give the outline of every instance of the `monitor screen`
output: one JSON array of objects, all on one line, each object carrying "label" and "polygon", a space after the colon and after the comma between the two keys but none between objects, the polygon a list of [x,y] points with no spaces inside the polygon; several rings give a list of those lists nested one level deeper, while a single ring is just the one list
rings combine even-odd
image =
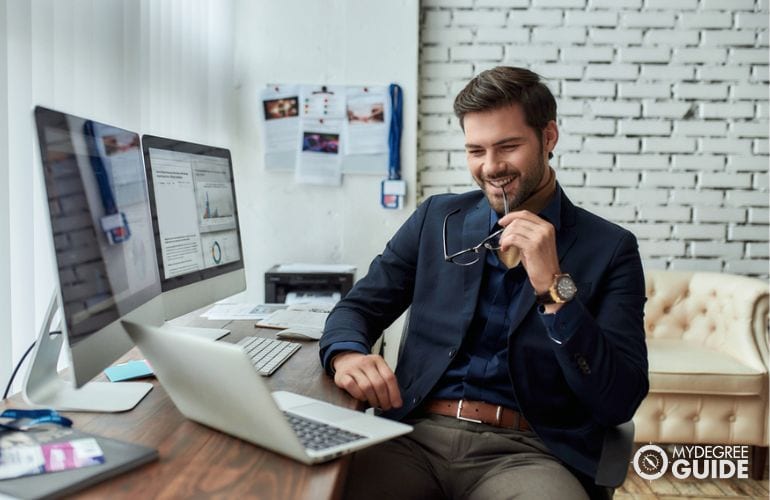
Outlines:
[{"label": "monitor screen", "polygon": [[146,135],[142,139],[150,190],[151,206],[162,287],[164,292],[243,269],[241,242],[230,152],[226,149]]},{"label": "monitor screen", "polygon": [[138,134],[106,124],[37,106],[35,113],[65,321],[70,345],[78,343],[161,294],[161,288],[154,243],[148,192]]}]

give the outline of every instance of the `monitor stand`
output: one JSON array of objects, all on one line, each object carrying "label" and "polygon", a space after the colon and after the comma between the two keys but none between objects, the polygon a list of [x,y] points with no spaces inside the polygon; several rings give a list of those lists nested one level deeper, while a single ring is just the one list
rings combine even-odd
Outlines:
[{"label": "monitor stand", "polygon": [[58,410],[96,412],[115,412],[128,411],[135,407],[152,388],[152,384],[143,382],[123,382],[119,383],[103,382],[90,382],[79,388],[75,388],[73,383],[62,378],[57,369],[58,360],[63,344],[64,334],[60,331],[51,331],[51,326],[58,307],[58,295],[54,293],[46,313],[46,317],[38,337],[30,366],[23,384],[23,396],[26,402],[32,406],[50,408]]}]

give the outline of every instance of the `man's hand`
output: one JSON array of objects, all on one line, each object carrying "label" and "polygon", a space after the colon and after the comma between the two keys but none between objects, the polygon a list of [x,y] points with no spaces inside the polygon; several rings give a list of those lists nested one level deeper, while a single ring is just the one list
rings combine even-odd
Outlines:
[{"label": "man's hand", "polygon": [[[533,288],[537,294],[545,293],[551,285],[555,274],[561,273],[559,264],[555,238],[555,230],[552,224],[525,209],[509,213],[497,222],[505,228],[500,240],[501,250],[505,252],[512,247],[517,247],[520,252],[521,261],[526,271]],[[546,305],[546,311],[550,313],[560,308],[561,304]]]},{"label": "man's hand", "polygon": [[344,352],[335,356],[332,361],[332,366],[335,371],[334,381],[337,386],[345,390],[352,396],[361,401],[368,401],[371,406],[385,410],[402,407],[402,402],[400,392],[395,375],[382,357],[378,355],[367,355],[356,352]]}]

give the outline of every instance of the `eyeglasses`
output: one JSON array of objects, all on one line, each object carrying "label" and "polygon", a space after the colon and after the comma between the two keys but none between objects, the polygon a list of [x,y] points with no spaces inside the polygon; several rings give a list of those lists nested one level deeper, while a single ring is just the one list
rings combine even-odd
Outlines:
[{"label": "eyeglasses", "polygon": [[[446,262],[450,262],[457,265],[464,266],[472,265],[479,261],[481,256],[480,254],[482,249],[494,251],[500,250],[500,238],[504,229],[499,229],[488,236],[475,246],[449,255],[447,244],[447,222],[449,217],[460,211],[459,207],[445,216],[443,223],[443,242],[444,258]],[[509,212],[507,198],[503,188],[502,194],[504,203],[504,212],[506,216]]]}]

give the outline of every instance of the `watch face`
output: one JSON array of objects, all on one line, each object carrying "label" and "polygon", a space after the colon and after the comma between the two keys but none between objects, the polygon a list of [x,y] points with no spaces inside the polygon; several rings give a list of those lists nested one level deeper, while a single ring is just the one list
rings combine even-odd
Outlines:
[{"label": "watch face", "polygon": [[556,287],[556,291],[560,298],[565,301],[568,301],[573,299],[577,291],[574,281],[568,276],[561,276],[558,280]]}]

